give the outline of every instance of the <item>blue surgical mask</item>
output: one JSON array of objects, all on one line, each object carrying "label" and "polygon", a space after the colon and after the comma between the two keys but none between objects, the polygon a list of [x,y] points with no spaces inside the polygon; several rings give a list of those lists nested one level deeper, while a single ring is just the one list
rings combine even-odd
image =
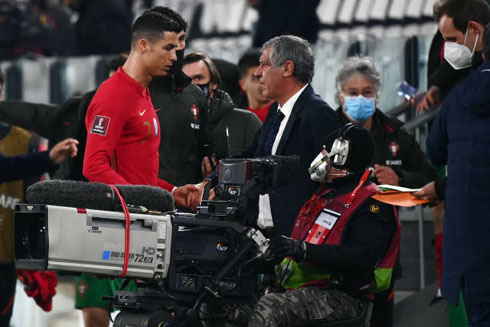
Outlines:
[{"label": "blue surgical mask", "polygon": [[361,95],[355,97],[351,96],[344,95],[345,103],[345,111],[347,115],[357,122],[363,122],[373,115],[375,111],[375,104],[376,98],[367,98]]}]

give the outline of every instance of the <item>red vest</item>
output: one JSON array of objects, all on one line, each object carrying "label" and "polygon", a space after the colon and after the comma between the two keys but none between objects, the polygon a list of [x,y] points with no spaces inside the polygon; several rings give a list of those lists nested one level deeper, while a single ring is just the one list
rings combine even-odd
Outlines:
[{"label": "red vest", "polygon": [[[364,187],[361,182],[352,192],[330,199],[322,197],[333,190],[322,186],[302,208],[297,216],[291,237],[297,240],[304,240],[313,244],[317,244],[340,245],[345,227],[351,217],[353,212],[371,196],[380,192],[375,183]],[[384,256],[376,266],[373,272],[373,283],[367,287],[373,292],[382,291],[388,287],[391,279],[391,273],[398,254],[400,242],[400,224],[397,211],[393,206],[395,214],[397,227],[396,232]],[[318,279],[319,273],[319,269],[310,264],[297,264],[301,270],[301,265],[310,266],[306,269],[302,269],[302,277],[304,283],[300,286],[315,285],[321,285],[328,286],[331,281],[326,272],[324,273],[325,277]],[[324,209],[336,212],[340,214],[331,229],[320,227],[315,222],[317,218]],[[296,288],[299,285],[297,280],[293,282]],[[309,275],[314,278],[306,276]]]}]

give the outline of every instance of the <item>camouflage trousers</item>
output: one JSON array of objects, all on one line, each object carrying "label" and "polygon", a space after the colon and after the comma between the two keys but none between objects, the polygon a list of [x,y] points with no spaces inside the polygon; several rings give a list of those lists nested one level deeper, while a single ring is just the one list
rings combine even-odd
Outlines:
[{"label": "camouflage trousers", "polygon": [[232,305],[228,304],[212,307],[212,305],[204,307],[205,314],[201,311],[204,325],[209,327],[226,326],[272,327],[293,326],[307,326],[315,323],[346,320],[358,316],[362,309],[362,301],[352,297],[340,290],[332,289],[321,289],[314,287],[307,287],[294,290],[289,290],[282,293],[269,293],[261,297],[256,303],[252,301],[239,305]]}]

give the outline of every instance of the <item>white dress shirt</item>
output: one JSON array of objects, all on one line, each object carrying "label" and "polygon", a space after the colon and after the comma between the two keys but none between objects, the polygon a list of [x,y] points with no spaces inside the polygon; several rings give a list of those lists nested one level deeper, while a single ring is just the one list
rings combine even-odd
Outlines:
[{"label": "white dress shirt", "polygon": [[[279,110],[284,114],[284,118],[282,120],[280,124],[279,129],[274,141],[271,152],[272,155],[275,155],[277,149],[290,116],[293,108],[297,100],[308,84],[307,84],[287,100],[283,107],[279,106],[277,110]],[[269,194],[259,196],[259,208],[257,224],[260,228],[268,228],[273,227],[273,222],[270,201]]]}]

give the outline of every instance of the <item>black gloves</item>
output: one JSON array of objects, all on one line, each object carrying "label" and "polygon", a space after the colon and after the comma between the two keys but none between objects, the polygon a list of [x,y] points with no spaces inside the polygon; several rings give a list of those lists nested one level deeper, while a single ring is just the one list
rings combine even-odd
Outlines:
[{"label": "black gloves", "polygon": [[280,235],[282,236],[277,236],[272,240],[268,249],[269,253],[276,259],[280,259],[281,260],[286,257],[291,257],[297,262],[301,262],[305,259],[306,253],[306,243],[301,241],[297,241],[291,238]]}]

